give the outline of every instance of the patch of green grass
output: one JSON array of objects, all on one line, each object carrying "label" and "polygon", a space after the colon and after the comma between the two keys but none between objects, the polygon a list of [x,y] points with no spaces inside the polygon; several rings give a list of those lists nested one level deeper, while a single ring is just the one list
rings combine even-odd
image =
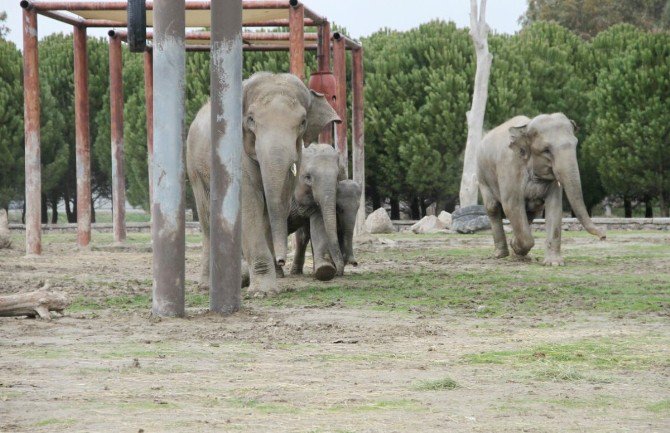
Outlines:
[{"label": "patch of green grass", "polygon": [[670,360],[654,349],[668,343],[654,339],[636,339],[630,338],[618,340],[608,339],[586,340],[565,344],[540,345],[529,349],[487,352],[465,355],[464,362],[472,364],[492,364],[505,365],[517,369],[522,369],[524,375],[535,380],[548,381],[586,381],[596,383],[608,383],[614,380],[597,372],[618,371],[633,371],[654,368],[667,368],[670,364]]},{"label": "patch of green grass", "polygon": [[246,398],[235,397],[226,399],[226,403],[230,406],[236,408],[250,409],[262,414],[295,414],[299,412],[299,408],[288,403],[280,402],[263,402],[254,398]]},{"label": "patch of green grass", "polygon": [[647,410],[654,413],[661,414],[670,415],[670,399],[665,399],[658,402],[651,404],[647,406],[646,407]]},{"label": "patch of green grass", "polygon": [[63,419],[59,418],[49,418],[44,420],[43,420],[33,424],[34,427],[38,427],[57,426],[66,427],[74,425],[76,423],[76,419],[68,418]]},{"label": "patch of green grass", "polygon": [[456,381],[447,377],[442,379],[422,381],[417,384],[414,388],[420,391],[430,391],[453,390],[459,388],[460,386]]},{"label": "patch of green grass", "polygon": [[549,399],[545,402],[566,408],[575,409],[580,409],[584,408],[588,409],[595,408],[600,408],[615,407],[620,405],[622,401],[621,397],[610,395],[597,395],[592,398],[587,399],[583,398],[570,397]]},{"label": "patch of green grass", "polygon": [[403,411],[420,412],[427,409],[417,401],[408,399],[394,399],[392,400],[379,400],[360,404],[342,405],[340,404],[329,407],[329,411],[334,412],[362,412],[385,411]]}]

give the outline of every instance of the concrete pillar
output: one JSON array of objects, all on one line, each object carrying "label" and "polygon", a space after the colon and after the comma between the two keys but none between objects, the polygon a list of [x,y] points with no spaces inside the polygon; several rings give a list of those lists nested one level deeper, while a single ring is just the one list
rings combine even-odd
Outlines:
[{"label": "concrete pillar", "polygon": [[361,233],[364,229],[366,215],[365,206],[365,150],[364,127],[364,79],[363,56],[363,48],[352,51],[352,67],[353,105],[352,110],[353,114],[352,119],[353,161],[353,180],[359,183],[362,188],[361,200],[356,221],[356,234]]},{"label": "concrete pillar", "polygon": [[126,238],[125,215],[125,185],[124,162],[124,150],[123,99],[122,66],[122,58],[121,39],[117,36],[109,36],[110,97],[111,141],[112,176],[113,233],[115,243],[123,243]]},{"label": "concrete pillar", "polygon": [[243,135],[242,126],[242,0],[212,0],[211,7],[212,16],[211,81],[211,109],[212,141],[210,191],[210,242],[211,246],[210,263],[210,309],[215,312],[226,315],[239,311],[241,300],[241,164]]},{"label": "concrete pillar", "polygon": [[153,195],[152,169],[153,157],[153,52],[148,48],[144,53],[144,72],[145,94],[146,118],[147,151],[149,190],[149,203],[152,203]]},{"label": "concrete pillar", "polygon": [[185,100],[184,84],[185,76],[185,0],[155,0],[154,5],[154,44],[153,48],[154,62],[154,154],[152,171],[154,190],[152,206],[153,278],[152,313],[159,316],[183,316],[185,312],[184,298],[185,276],[185,213],[183,139]]},{"label": "concrete pillar", "polygon": [[333,40],[333,69],[335,77],[337,81],[337,91],[336,95],[337,109],[338,114],[342,122],[335,125],[336,142],[339,158],[340,167],[344,169],[345,178],[349,179],[348,156],[347,127],[347,98],[346,59],[346,52],[345,39],[341,37],[336,33]]}]

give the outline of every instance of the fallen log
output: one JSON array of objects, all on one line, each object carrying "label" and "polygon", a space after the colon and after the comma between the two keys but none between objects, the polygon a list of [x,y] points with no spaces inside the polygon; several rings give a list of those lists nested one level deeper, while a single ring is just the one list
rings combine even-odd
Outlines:
[{"label": "fallen log", "polygon": [[45,284],[42,288],[36,291],[27,293],[21,293],[4,296],[0,296],[0,317],[23,316],[36,317],[38,314],[41,319],[50,320],[51,318],[50,311],[62,312],[69,304],[67,297],[61,293],[49,292],[49,284]]}]

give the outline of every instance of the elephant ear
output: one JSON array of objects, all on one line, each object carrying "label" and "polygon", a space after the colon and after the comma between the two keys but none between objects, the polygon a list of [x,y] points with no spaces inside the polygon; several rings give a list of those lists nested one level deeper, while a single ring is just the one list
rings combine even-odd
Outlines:
[{"label": "elephant ear", "polygon": [[530,147],[531,141],[529,136],[528,125],[524,125],[517,127],[512,127],[509,129],[510,137],[510,142],[509,146],[522,160],[527,161],[530,156]]},{"label": "elephant ear", "polygon": [[574,132],[574,134],[577,134],[579,132],[579,128],[577,124],[574,120],[570,119],[570,123],[572,124]]},{"label": "elephant ear", "polygon": [[310,90],[311,96],[311,103],[307,110],[307,123],[305,132],[303,136],[303,140],[306,147],[318,140],[318,136],[324,128],[333,122],[340,123],[341,119],[329,103],[324,95],[314,91],[315,90]]}]

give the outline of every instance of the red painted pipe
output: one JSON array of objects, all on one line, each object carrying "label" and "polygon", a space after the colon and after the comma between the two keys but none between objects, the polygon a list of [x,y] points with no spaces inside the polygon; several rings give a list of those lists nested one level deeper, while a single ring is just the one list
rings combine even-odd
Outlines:
[{"label": "red painted pipe", "polygon": [[118,37],[109,37],[110,95],[111,139],[112,173],[112,188],[113,222],[114,242],[121,243],[126,239],[125,217],[125,187],[124,164],[123,111],[122,59],[121,41]]},{"label": "red painted pipe", "polygon": [[26,217],[26,252],[28,256],[41,254],[41,168],[40,145],[40,97],[38,67],[38,38],[37,15],[35,10],[23,9],[23,52],[24,66],[23,71],[24,93],[24,123],[25,145],[25,195]]},{"label": "red painted pipe", "polygon": [[89,118],[88,83],[88,65],[86,28],[74,26],[74,47],[75,113],[76,143],[77,218],[77,242],[79,247],[85,247],[89,245],[91,238],[91,173]]},{"label": "red painted pipe", "polygon": [[344,169],[345,178],[349,179],[348,160],[347,123],[347,94],[346,90],[347,86],[346,73],[346,52],[345,39],[338,37],[333,40],[333,71],[337,82],[336,97],[336,109],[342,122],[335,125],[337,149],[339,156],[340,167]]},{"label": "red painted pipe", "polygon": [[145,94],[146,120],[147,150],[148,166],[149,192],[150,198],[149,203],[153,203],[153,179],[152,174],[153,152],[153,54],[151,50],[146,50],[144,53],[144,72]]},{"label": "red painted pipe", "polygon": [[289,39],[290,72],[299,77],[303,82],[305,78],[305,69],[304,52],[305,40],[308,36],[304,31],[304,7],[301,5],[294,5],[289,11],[290,30]]}]

